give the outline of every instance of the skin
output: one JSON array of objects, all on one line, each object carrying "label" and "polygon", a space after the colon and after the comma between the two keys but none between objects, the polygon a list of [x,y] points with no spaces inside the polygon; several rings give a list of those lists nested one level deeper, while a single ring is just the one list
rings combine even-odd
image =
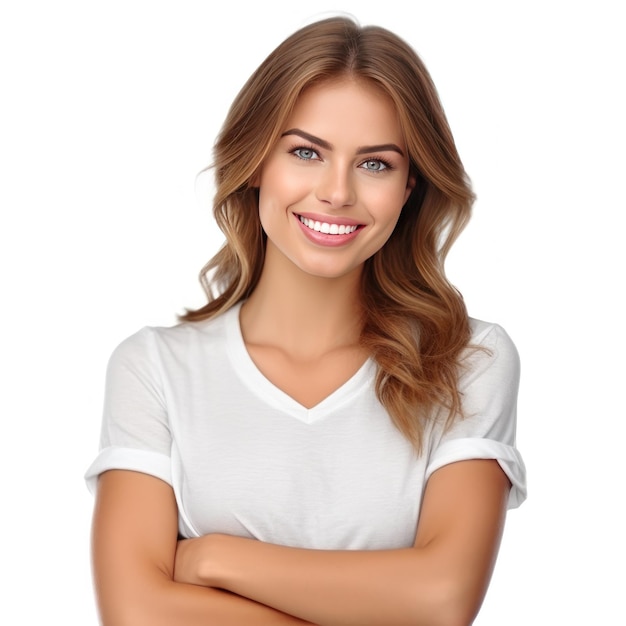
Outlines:
[{"label": "skin", "polygon": [[[492,572],[504,523],[509,482],[495,460],[470,460],[444,466],[431,476],[425,490],[414,546],[398,550],[360,551],[332,551],[293,549],[232,536],[216,535],[177,541],[177,509],[171,487],[153,477],[129,471],[109,471],[100,476],[93,526],[94,579],[103,624],[115,626],[237,624],[401,625],[455,626],[471,624],[482,602]],[[408,158],[394,107],[384,95],[361,83],[342,80],[306,90],[254,183],[259,187],[259,216],[268,238],[266,259],[259,284],[242,308],[240,322],[247,349],[259,369],[273,383],[306,407],[313,407],[352,376],[368,356],[359,345],[360,317],[358,286],[364,261],[385,244],[416,181],[409,177]],[[323,223],[359,228],[347,236],[310,234],[300,220],[302,215]]]},{"label": "skin", "polygon": [[[387,242],[415,182],[409,176],[409,162],[395,109],[389,100],[370,88],[350,82],[309,89],[301,98],[286,126],[284,134],[266,161],[258,178],[260,219],[268,238],[264,268],[258,285],[241,310],[241,328],[250,356],[267,378],[305,406],[313,407],[354,374],[368,356],[359,346],[360,316],[358,291],[363,262]],[[302,214],[316,217],[322,222],[340,224],[347,222],[359,224],[357,236],[343,246],[330,246],[311,241],[297,216]],[[393,149],[362,153],[362,146],[397,145],[404,155]],[[327,148],[303,138],[298,132],[319,138],[333,147]]]}]

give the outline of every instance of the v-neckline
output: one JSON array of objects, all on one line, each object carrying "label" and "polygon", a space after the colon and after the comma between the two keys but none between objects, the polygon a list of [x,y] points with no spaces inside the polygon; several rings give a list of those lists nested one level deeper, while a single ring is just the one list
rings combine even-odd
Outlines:
[{"label": "v-neckline", "polygon": [[236,372],[248,388],[265,402],[299,420],[306,423],[313,423],[325,418],[338,408],[348,402],[363,390],[364,386],[373,385],[376,368],[373,359],[368,358],[352,376],[313,407],[308,408],[296,400],[267,378],[254,362],[248,351],[242,334],[239,315],[242,303],[238,303],[225,314],[226,331],[229,356]]}]

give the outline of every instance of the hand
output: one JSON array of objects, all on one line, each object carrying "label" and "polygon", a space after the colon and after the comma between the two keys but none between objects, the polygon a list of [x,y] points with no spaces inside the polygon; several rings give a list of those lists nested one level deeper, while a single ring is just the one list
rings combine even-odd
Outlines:
[{"label": "hand", "polygon": [[218,535],[207,535],[202,537],[178,540],[174,565],[174,578],[175,582],[206,586],[213,586],[212,582],[215,568],[216,544],[218,539]]}]

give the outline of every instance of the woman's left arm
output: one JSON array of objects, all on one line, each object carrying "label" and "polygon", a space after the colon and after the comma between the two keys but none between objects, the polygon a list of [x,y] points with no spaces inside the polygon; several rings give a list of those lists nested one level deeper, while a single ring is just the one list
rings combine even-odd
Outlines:
[{"label": "woman's left arm", "polygon": [[414,547],[404,549],[367,551],[333,551],[290,548],[232,536],[214,535],[179,542],[175,566],[175,580],[224,589],[322,626],[355,624],[361,626],[388,626],[410,624],[414,626],[461,626],[472,624],[484,598],[495,562],[504,525],[510,482],[495,460],[466,460],[446,465],[433,473],[426,486]]}]

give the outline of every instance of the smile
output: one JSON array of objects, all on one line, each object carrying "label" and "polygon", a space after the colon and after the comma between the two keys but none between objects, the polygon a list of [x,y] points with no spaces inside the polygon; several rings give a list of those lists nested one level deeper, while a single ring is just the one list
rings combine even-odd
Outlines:
[{"label": "smile", "polygon": [[301,223],[305,225],[309,229],[326,234],[337,235],[343,235],[352,233],[356,231],[358,227],[357,225],[350,225],[322,222],[313,220],[302,216],[298,216]]}]

